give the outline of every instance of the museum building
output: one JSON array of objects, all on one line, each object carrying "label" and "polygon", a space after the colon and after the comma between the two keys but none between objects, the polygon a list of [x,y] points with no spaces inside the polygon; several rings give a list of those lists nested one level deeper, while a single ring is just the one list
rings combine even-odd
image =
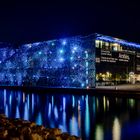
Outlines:
[{"label": "museum building", "polygon": [[91,35],[85,36],[78,36],[61,39],[52,40],[34,43],[24,44],[15,49],[15,47],[6,47],[1,44],[1,48],[0,52],[2,56],[0,62],[0,85],[21,86],[42,86],[50,88],[94,88],[97,86],[107,86],[123,84],[134,84],[140,81],[140,44],[130,42],[120,39],[116,38],[95,33]]}]

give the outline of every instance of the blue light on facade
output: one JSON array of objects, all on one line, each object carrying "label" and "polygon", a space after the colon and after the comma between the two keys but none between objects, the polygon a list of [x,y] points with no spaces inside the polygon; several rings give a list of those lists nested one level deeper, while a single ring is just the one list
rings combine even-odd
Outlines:
[{"label": "blue light on facade", "polygon": [[40,51],[37,53],[40,55],[43,53]]},{"label": "blue light on facade", "polygon": [[73,48],[74,51],[77,51],[78,47],[78,46],[75,45]]},{"label": "blue light on facade", "polygon": [[86,85],[83,83],[82,82],[81,87],[84,87]]},{"label": "blue light on facade", "polygon": [[61,57],[59,60],[60,62],[64,62],[64,58]]},{"label": "blue light on facade", "polygon": [[66,40],[63,40],[62,42],[62,46],[63,44],[64,46],[67,44]]},{"label": "blue light on facade", "polygon": [[56,44],[53,42],[50,44],[53,46]]},{"label": "blue light on facade", "polygon": [[30,44],[28,44],[28,47],[31,48],[33,46]]},{"label": "blue light on facade", "polygon": [[72,51],[73,55],[75,52],[73,49]]},{"label": "blue light on facade", "polygon": [[71,57],[70,56],[70,60],[73,60],[75,58]]},{"label": "blue light on facade", "polygon": [[63,54],[65,52],[63,51],[65,50],[61,49],[59,50],[60,54]]}]

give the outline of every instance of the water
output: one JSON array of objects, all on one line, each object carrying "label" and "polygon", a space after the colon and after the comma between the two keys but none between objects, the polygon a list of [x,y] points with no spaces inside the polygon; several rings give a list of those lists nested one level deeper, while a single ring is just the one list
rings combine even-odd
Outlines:
[{"label": "water", "polygon": [[42,124],[47,127],[54,127],[61,128],[63,132],[67,132],[73,135],[79,136],[84,140],[140,140],[140,99],[126,98],[121,98],[101,96],[97,97],[95,96],[83,95],[61,94],[40,94],[30,93],[30,94],[19,91],[0,90],[0,113],[5,113],[8,117],[17,118],[22,118],[26,120],[34,121],[40,125]]}]

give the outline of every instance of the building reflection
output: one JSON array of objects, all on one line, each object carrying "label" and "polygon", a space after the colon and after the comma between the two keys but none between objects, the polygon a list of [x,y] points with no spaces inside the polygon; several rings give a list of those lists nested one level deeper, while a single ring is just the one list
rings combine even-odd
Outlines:
[{"label": "building reflection", "polygon": [[55,120],[58,120],[58,110],[56,105],[54,108],[54,110]]},{"label": "building reflection", "polygon": [[[4,98],[4,108],[6,105],[6,90],[4,88],[4,94],[3,92]],[[2,96],[2,93],[1,94]]]},{"label": "building reflection", "polygon": [[71,120],[70,118],[69,126],[70,124],[70,131],[73,133],[71,134],[78,135],[78,125],[77,121],[78,123],[77,119],[73,113]]},{"label": "building reflection", "polygon": [[[139,109],[140,101],[133,99],[128,98],[128,99],[100,96],[99,97],[86,95],[78,96],[80,95],[58,94],[53,95],[51,94],[28,94],[23,92],[15,91],[13,92],[5,90],[1,90],[0,93],[1,100],[0,105],[0,113],[4,113],[7,116],[13,118],[22,118],[26,120],[34,121],[39,125],[43,125],[49,128],[53,127],[60,128],[63,132],[67,132],[73,135],[81,136],[84,139],[89,140],[87,139],[98,140],[106,140],[111,139],[116,140],[120,140],[123,138],[120,136],[124,135],[125,129],[129,129],[124,125],[127,123],[131,123],[131,119],[135,118],[136,114],[140,117]],[[128,125],[131,126],[133,125]]]},{"label": "building reflection", "polygon": [[36,118],[36,122],[38,125],[42,125],[43,121],[42,122],[42,117],[41,112],[39,112]]},{"label": "building reflection", "polygon": [[59,128],[64,132],[67,132],[67,128],[66,119],[66,113],[63,109],[62,118],[62,124],[59,124]]},{"label": "building reflection", "polygon": [[112,133],[113,140],[121,140],[121,126],[118,118],[116,117],[114,120],[113,124]]},{"label": "building reflection", "polygon": [[96,126],[95,135],[95,140],[104,140],[104,133],[103,126],[102,125],[98,125]]},{"label": "building reflection", "polygon": [[34,98],[34,94],[32,94],[32,115],[34,112],[34,103],[35,105]]},{"label": "building reflection", "polygon": [[20,114],[19,107],[17,104],[16,109],[15,118],[20,118]]},{"label": "building reflection", "polygon": [[49,103],[48,110],[48,118],[51,118],[51,103]]},{"label": "building reflection", "polygon": [[134,108],[135,106],[135,100],[133,99],[128,99],[128,103],[131,108]]},{"label": "building reflection", "polygon": [[89,138],[90,126],[90,120],[89,107],[88,96],[86,96],[85,100],[86,104],[85,115],[85,130],[86,138],[88,139]]},{"label": "building reflection", "polygon": [[24,120],[29,120],[29,113],[27,101],[24,106],[24,118],[23,116]]},{"label": "building reflection", "polygon": [[106,99],[104,95],[103,97],[103,103],[104,111],[106,111]]},{"label": "building reflection", "polygon": [[5,110],[5,114],[8,118],[9,116],[9,114],[8,105],[6,105]]}]

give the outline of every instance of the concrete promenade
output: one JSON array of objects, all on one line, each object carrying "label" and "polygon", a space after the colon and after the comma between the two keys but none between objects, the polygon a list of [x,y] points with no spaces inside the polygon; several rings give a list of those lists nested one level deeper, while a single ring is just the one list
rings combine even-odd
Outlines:
[{"label": "concrete promenade", "polygon": [[111,86],[100,86],[96,87],[96,89],[100,89],[109,90],[119,90],[123,91],[121,90],[128,91],[140,91],[140,83],[138,84],[132,84],[134,85],[130,84],[119,85]]},{"label": "concrete promenade", "polygon": [[112,96],[129,97],[136,97],[140,98],[140,84],[130,85],[127,84],[127,85],[108,86],[101,86],[91,89],[74,88],[50,88],[42,86],[0,86],[0,89],[16,90],[20,90],[29,93],[39,93],[52,94],[50,93],[57,94],[74,94],[81,95],[88,94],[92,96],[105,96],[103,95]]}]

